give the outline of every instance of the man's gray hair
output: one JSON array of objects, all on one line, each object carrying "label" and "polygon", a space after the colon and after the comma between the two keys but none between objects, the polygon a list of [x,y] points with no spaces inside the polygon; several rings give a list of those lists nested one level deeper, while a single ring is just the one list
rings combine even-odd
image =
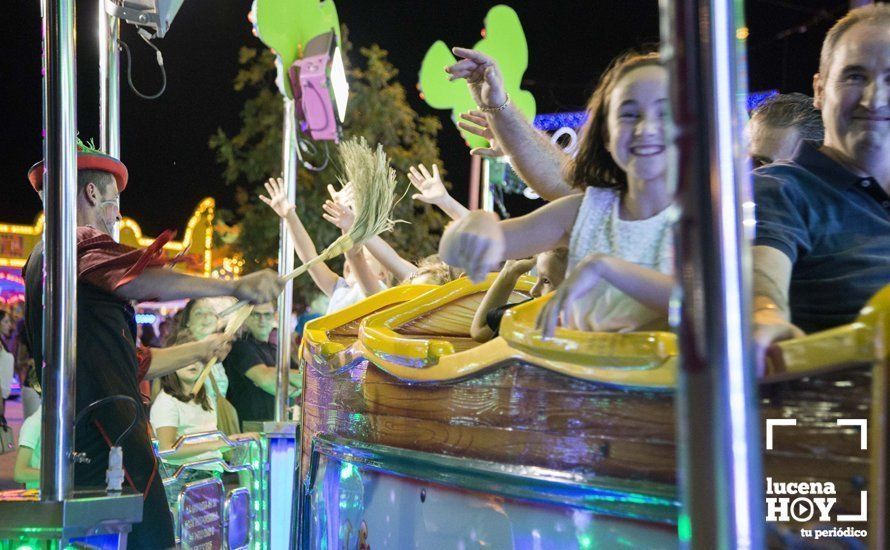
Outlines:
[{"label": "man's gray hair", "polygon": [[858,23],[890,25],[890,4],[872,4],[851,10],[843,17],[836,22],[827,33],[822,45],[819,70],[823,79],[827,77],[831,60],[834,55],[837,44],[844,33]]},{"label": "man's gray hair", "polygon": [[768,98],[758,105],[753,111],[751,115],[752,120],[756,119],[760,122],[772,128],[794,127],[798,132],[802,139],[822,142],[824,138],[824,128],[820,111],[815,108],[813,98],[799,93],[789,93],[776,95]]}]

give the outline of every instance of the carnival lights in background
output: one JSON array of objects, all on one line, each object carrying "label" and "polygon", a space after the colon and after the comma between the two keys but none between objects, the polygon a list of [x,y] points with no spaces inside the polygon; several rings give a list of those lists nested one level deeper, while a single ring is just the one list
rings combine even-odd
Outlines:
[{"label": "carnival lights in background", "polygon": [[[538,114],[534,119],[534,126],[539,130],[552,132],[564,127],[578,129],[587,121],[587,111],[577,111],[573,112]],[[748,93],[746,104],[747,111],[752,111],[762,102],[771,97],[779,94],[778,90],[768,90]]]}]

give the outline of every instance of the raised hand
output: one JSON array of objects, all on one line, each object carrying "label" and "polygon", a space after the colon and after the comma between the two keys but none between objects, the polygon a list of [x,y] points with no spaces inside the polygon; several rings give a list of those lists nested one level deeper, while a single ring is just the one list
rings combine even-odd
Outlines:
[{"label": "raised hand", "polygon": [[259,196],[260,200],[272,208],[279,217],[285,218],[291,210],[295,209],[295,205],[288,199],[283,179],[281,178],[270,178],[264,185],[266,190],[269,194],[269,198],[261,194]]},{"label": "raised hand", "polygon": [[448,191],[441,179],[437,165],[432,164],[432,175],[422,163],[417,166],[411,166],[407,174],[409,181],[420,192],[412,195],[412,199],[435,205],[439,205],[443,200],[449,197]]},{"label": "raised hand", "polygon": [[507,99],[503,78],[494,59],[476,50],[461,48],[453,48],[452,53],[462,59],[445,69],[452,81],[459,78],[466,79],[472,96],[477,105],[484,108],[495,108],[504,104]]},{"label": "raised hand", "polygon": [[322,215],[323,218],[337,227],[344,233],[348,232],[354,223],[355,217],[354,213],[347,206],[331,200],[327,200],[323,205],[324,212]]},{"label": "raised hand", "polygon": [[462,129],[468,132],[481,137],[489,141],[489,147],[478,147],[474,148],[470,151],[471,155],[493,158],[505,156],[505,152],[497,145],[493,133],[490,128],[488,121],[483,112],[475,110],[469,112],[460,114],[461,121],[458,122],[458,126]]},{"label": "raised hand", "polygon": [[327,187],[327,190],[332,201],[348,208],[354,210],[355,206],[355,196],[353,183],[349,182],[339,190],[336,190],[330,183]]}]

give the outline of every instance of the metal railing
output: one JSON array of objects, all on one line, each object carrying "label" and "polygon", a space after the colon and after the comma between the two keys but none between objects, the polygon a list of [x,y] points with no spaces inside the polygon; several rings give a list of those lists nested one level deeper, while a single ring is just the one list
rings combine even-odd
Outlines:
[{"label": "metal railing", "polygon": [[[213,469],[214,471],[239,475],[239,488],[248,490],[250,496],[252,525],[251,548],[265,548],[267,544],[269,513],[269,488],[267,443],[263,437],[257,434],[242,434],[237,437],[232,438],[218,431],[189,434],[180,437],[170,449],[155,452],[164,467],[161,471],[165,490],[190,472]],[[221,457],[205,458],[174,464],[169,463],[170,457],[183,448],[190,445],[220,441],[234,453],[231,459]],[[168,502],[174,513],[174,517],[178,517],[179,495],[172,495],[168,492]],[[223,519],[223,531],[226,532],[226,523]],[[175,465],[175,470],[170,471]],[[230,491],[223,493],[228,495]]]}]

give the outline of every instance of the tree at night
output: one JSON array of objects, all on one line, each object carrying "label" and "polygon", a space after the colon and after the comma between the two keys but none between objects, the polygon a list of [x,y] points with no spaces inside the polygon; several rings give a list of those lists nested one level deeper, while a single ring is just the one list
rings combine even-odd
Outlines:
[{"label": "tree at night", "polygon": [[[281,174],[281,151],[283,103],[275,84],[274,56],[268,50],[244,47],[240,53],[241,68],[233,82],[235,90],[249,95],[240,114],[241,127],[232,135],[219,128],[209,143],[222,167],[225,182],[239,187],[236,196],[238,206],[235,211],[220,211],[219,220],[236,227],[234,242],[229,245],[244,258],[244,273],[278,265],[279,219],[271,209],[257,199],[257,194],[263,190],[262,183],[270,177]],[[406,89],[395,79],[399,71],[387,60],[388,52],[376,45],[360,49],[361,64],[349,67],[350,94],[343,137],[364,136],[370,144],[381,143],[398,174],[400,191],[410,186],[405,174],[409,166],[419,163],[442,165],[436,140],[441,124],[436,116],[421,116],[411,108],[406,99]],[[303,157],[313,165],[320,166],[330,157],[327,167],[319,172],[299,166],[297,212],[320,251],[339,236],[339,230],[322,218],[322,204],[328,197],[326,187],[329,183],[338,188],[336,147],[333,143],[315,142],[302,133],[300,138],[310,150]],[[439,237],[447,219],[436,209],[425,203],[410,201],[410,192],[398,204],[393,217],[411,223],[398,225],[392,232],[381,235],[406,258],[413,261],[436,252]],[[295,280],[295,296],[308,300],[318,292],[308,276]],[[342,268],[342,257],[331,264],[338,273]]]}]

